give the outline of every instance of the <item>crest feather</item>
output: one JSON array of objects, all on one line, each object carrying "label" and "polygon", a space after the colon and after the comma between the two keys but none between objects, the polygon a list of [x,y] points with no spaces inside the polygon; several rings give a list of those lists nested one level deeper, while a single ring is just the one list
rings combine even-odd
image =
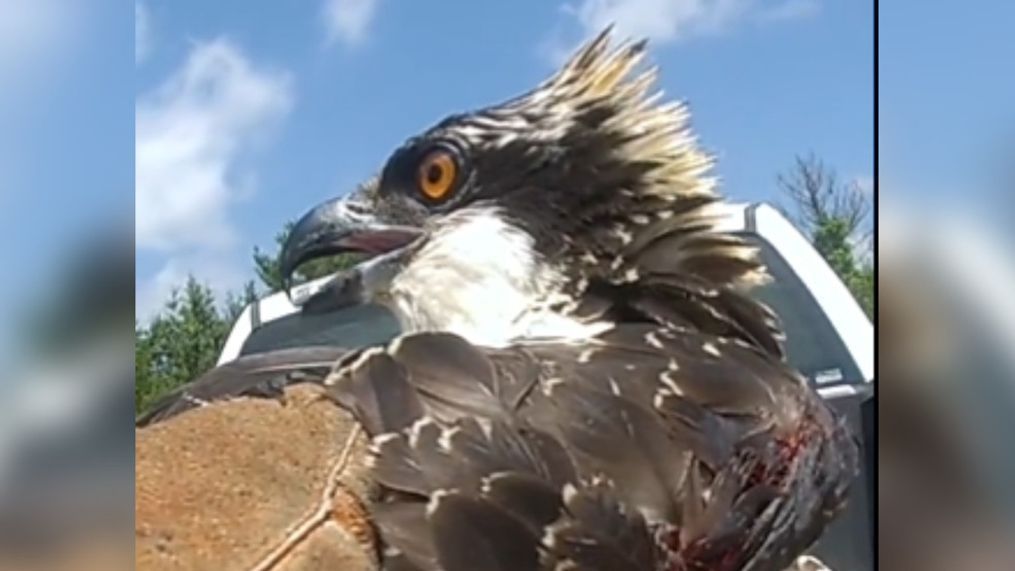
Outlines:
[{"label": "crest feather", "polygon": [[[659,226],[621,222],[620,235],[633,235],[633,242],[645,247],[650,242],[681,236],[682,247],[717,261],[720,267],[730,261],[729,281],[723,285],[752,287],[767,280],[764,269],[756,260],[756,248],[738,239],[717,241],[709,239],[720,216],[715,208],[721,197],[716,193],[717,179],[711,174],[714,158],[700,148],[690,126],[688,109],[683,102],[663,102],[663,93],[657,86],[657,67],[640,68],[645,58],[646,41],[624,41],[611,48],[612,26],[607,28],[576,51],[560,70],[525,98],[526,103],[548,111],[547,120],[558,124],[574,122],[581,113],[596,108],[608,111],[596,128],[618,142],[612,150],[622,162],[646,166],[638,186],[628,189],[635,202],[627,207],[635,217],[659,220],[665,231],[661,232]],[[631,266],[637,266],[637,253],[628,248],[623,257],[614,263],[612,270],[627,275]],[[700,236],[705,240],[699,244],[687,235]]]},{"label": "crest feather", "polygon": [[689,127],[688,112],[683,102],[661,103],[663,92],[656,88],[657,70],[654,66],[636,73],[645,56],[647,41],[623,41],[611,50],[612,26],[607,28],[579,49],[560,70],[531,94],[530,101],[543,101],[565,113],[597,106],[611,109],[613,113],[599,127],[617,134],[622,143],[616,151],[626,159],[655,166],[645,177],[652,182],[643,192],[669,198],[703,196],[714,196],[715,182],[707,174],[713,164],[712,158],[698,147]]}]

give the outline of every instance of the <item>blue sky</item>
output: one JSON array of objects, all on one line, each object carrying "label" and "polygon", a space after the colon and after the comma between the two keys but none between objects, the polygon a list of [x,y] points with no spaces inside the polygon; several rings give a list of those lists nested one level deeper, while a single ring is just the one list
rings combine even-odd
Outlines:
[{"label": "blue sky", "polygon": [[[1012,198],[1015,193],[1015,87],[1012,59],[1015,49],[1011,27],[1015,19],[1015,3],[995,0],[938,0],[934,2],[908,1],[882,2],[880,7],[879,126],[880,190],[919,201],[941,201],[982,202],[981,209],[995,211],[1011,235]],[[998,209],[996,198],[1003,198],[1009,202]]]},{"label": "blue sky", "polygon": [[728,193],[738,199],[767,200],[775,196],[775,176],[799,153],[814,151],[846,176],[869,183],[873,173],[873,11],[861,2],[717,0],[529,1],[494,3],[465,1],[430,3],[383,0],[320,0],[312,2],[220,2],[147,0],[140,4],[137,76],[137,284],[139,313],[151,310],[191,271],[217,288],[236,287],[251,276],[250,251],[255,244],[269,247],[279,226],[323,198],[342,193],[380,167],[400,141],[449,113],[493,103],[525,90],[550,73],[561,55],[607,22],[616,20],[620,34],[651,37],[653,60],[661,66],[662,86],[670,96],[689,100],[700,137],[720,158],[718,169]]},{"label": "blue sky", "polygon": [[[35,292],[41,276],[51,275],[50,261],[87,228],[135,218],[137,308],[143,318],[192,272],[221,292],[253,278],[250,257],[253,246],[271,247],[279,226],[323,198],[342,193],[379,168],[399,142],[447,114],[504,100],[530,87],[550,73],[563,54],[611,20],[620,34],[651,37],[651,59],[661,67],[661,85],[669,96],[690,102],[694,124],[704,144],[719,156],[718,170],[726,193],[740,200],[770,200],[776,197],[775,177],[798,153],[815,152],[845,176],[869,184],[873,175],[873,10],[867,2],[821,0],[597,0],[429,3],[386,0],[308,0],[297,2],[143,0],[131,6],[110,0],[82,3],[74,0],[0,1],[0,60],[0,87],[17,86],[22,96],[0,95],[0,119],[8,120],[0,135],[0,231],[32,247],[9,253],[17,275],[0,286],[16,293]],[[32,211],[49,217],[45,223],[22,213]],[[20,297],[2,294],[8,306]]]},{"label": "blue sky", "polygon": [[129,8],[114,0],[98,0],[86,3],[75,0],[0,0],[0,238],[5,246],[1,255],[4,279],[0,280],[0,359],[9,346],[25,312],[57,286],[52,280],[71,247],[85,235],[115,226],[129,232],[133,211],[133,82],[134,62],[131,56],[134,35]]}]

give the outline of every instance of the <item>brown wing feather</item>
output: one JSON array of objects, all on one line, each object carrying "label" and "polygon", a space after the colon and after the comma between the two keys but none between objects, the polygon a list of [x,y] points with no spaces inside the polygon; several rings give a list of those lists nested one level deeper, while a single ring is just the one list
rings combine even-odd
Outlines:
[{"label": "brown wing feather", "polygon": [[227,364],[213,368],[196,379],[164,396],[136,418],[136,425],[140,427],[159,422],[196,407],[215,401],[243,396],[274,398],[280,397],[285,387],[292,384],[306,382],[321,383],[337,361],[349,352],[348,348],[332,346],[314,346],[285,349],[241,357]]},{"label": "brown wing feather", "polygon": [[[855,447],[843,428],[806,383],[771,354],[751,344],[731,342],[699,331],[622,324],[586,344],[536,343],[498,350],[481,349],[451,334],[417,333],[340,365],[328,380],[339,402],[382,403],[398,415],[371,414],[364,424],[375,439],[375,477],[392,492],[385,500],[401,516],[378,518],[379,530],[389,540],[391,562],[445,570],[500,568],[507,562],[522,571],[574,565],[581,569],[781,569],[815,539],[843,498],[854,471]],[[375,410],[378,404],[359,405],[359,410]]]}]

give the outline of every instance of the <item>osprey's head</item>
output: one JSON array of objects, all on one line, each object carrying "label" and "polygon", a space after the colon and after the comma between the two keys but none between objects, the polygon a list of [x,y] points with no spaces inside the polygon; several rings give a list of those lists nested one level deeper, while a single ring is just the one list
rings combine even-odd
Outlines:
[{"label": "osprey's head", "polygon": [[305,260],[353,250],[373,256],[346,276],[334,293],[343,297],[340,303],[380,302],[393,309],[407,331],[440,330],[456,332],[476,342],[496,344],[524,336],[585,336],[625,311],[608,302],[617,289],[644,285],[650,276],[683,276],[704,294],[753,281],[762,273],[751,248],[733,237],[712,232],[713,181],[708,175],[712,160],[696,147],[682,104],[661,104],[653,86],[656,71],[634,72],[643,55],[644,42],[609,49],[609,29],[578,51],[561,70],[530,92],[499,105],[445,119],[396,150],[377,177],[350,194],[315,207],[298,222],[282,252],[282,271],[288,276]]}]

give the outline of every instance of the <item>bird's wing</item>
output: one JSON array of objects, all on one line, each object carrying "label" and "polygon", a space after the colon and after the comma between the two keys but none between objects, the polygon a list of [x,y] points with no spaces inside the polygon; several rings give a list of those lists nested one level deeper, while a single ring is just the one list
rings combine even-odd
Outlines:
[{"label": "bird's wing", "polygon": [[276,398],[282,395],[285,387],[291,384],[303,382],[322,382],[333,366],[350,349],[334,346],[315,346],[284,349],[240,357],[229,363],[213,368],[196,379],[164,396],[136,418],[136,425],[142,427],[164,420],[190,409],[223,399],[245,396]]},{"label": "bird's wing", "polygon": [[449,333],[424,333],[402,337],[385,348],[368,349],[346,357],[327,382],[334,398],[351,409],[373,438],[375,479],[391,493],[372,513],[388,547],[388,568],[429,570],[644,569],[782,570],[815,539],[841,503],[855,470],[855,447],[842,426],[808,386],[777,359],[748,344],[699,333],[642,325],[621,325],[586,344],[530,343],[505,349],[483,349]]}]

